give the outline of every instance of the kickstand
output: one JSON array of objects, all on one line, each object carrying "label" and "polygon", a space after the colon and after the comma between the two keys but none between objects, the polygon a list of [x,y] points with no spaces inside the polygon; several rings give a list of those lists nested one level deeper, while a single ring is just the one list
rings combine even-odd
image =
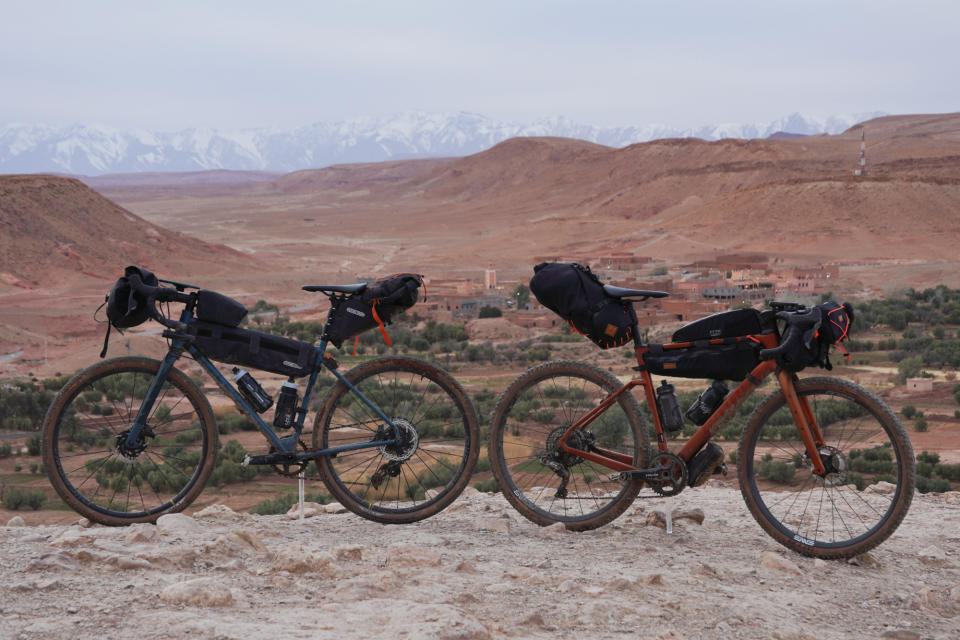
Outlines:
[{"label": "kickstand", "polygon": [[672,512],[669,508],[665,509],[666,531],[667,534],[672,534],[673,532]]},{"label": "kickstand", "polygon": [[304,471],[301,470],[298,476],[298,490],[299,512],[299,519],[304,521],[304,510],[305,478]]}]

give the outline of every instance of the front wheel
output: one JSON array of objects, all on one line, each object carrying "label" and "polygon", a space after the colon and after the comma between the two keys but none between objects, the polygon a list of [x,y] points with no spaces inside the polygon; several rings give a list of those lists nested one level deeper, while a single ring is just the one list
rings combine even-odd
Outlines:
[{"label": "front wheel", "polygon": [[125,525],[138,522],[153,522],[162,515],[183,510],[198,496],[214,467],[217,444],[217,429],[210,405],[195,384],[180,370],[171,370],[148,415],[139,439],[131,446],[127,437],[149,388],[159,370],[160,362],[145,358],[125,357],[102,361],[80,372],[61,389],[48,410],[42,427],[42,442],[44,466],[54,489],[67,504],[89,520],[107,525]]},{"label": "front wheel", "polygon": [[749,509],[762,528],[778,542],[802,554],[827,559],[848,558],[863,553],[884,541],[902,521],[914,496],[915,464],[912,447],[900,422],[884,402],[862,387],[838,378],[808,378],[795,382],[800,401],[807,402],[824,436],[824,445],[818,453],[828,473],[823,477],[815,475],[782,390],[770,395],[759,405],[750,418],[741,439],[738,462],[738,475],[742,493]]},{"label": "front wheel", "polygon": [[[622,514],[633,502],[642,486],[642,480],[619,478],[613,469],[562,450],[558,445],[559,438],[603,400],[624,386],[613,375],[585,362],[558,361],[537,366],[522,374],[505,390],[496,407],[491,427],[489,447],[492,470],[505,497],[525,517],[542,526],[563,522],[569,530],[588,530],[604,525]],[[566,441],[578,450],[604,449],[624,455],[636,469],[645,467],[648,454],[648,436],[641,417],[641,408],[632,394],[626,390],[611,406],[583,428],[573,431]]]},{"label": "front wheel", "polygon": [[[345,377],[370,403],[366,402],[340,380],[331,388],[316,419],[313,437],[313,448],[354,447],[336,454],[317,457],[317,465],[324,483],[345,508],[365,518],[387,524],[409,523],[434,515],[446,507],[462,492],[469,480],[478,457],[479,435],[476,413],[471,401],[457,381],[443,370],[427,362],[407,357],[384,357],[361,364],[346,373]],[[393,423],[396,431],[372,408],[371,404]],[[376,441],[390,444],[372,445]]]}]

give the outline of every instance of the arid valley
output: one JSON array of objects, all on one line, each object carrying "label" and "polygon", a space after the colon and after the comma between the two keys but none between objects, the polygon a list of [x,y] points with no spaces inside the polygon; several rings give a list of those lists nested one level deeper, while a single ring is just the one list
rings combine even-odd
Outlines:
[{"label": "arid valley", "polygon": [[[456,353],[428,344],[410,355],[434,359],[465,386],[486,425],[497,395],[544,351],[550,359],[586,359],[627,380],[635,363],[629,347],[602,352],[585,340],[572,341],[544,309],[516,309],[515,289],[528,283],[534,263],[546,260],[590,261],[612,284],[664,286],[687,307],[652,307],[645,324],[650,341],[664,341],[684,322],[746,301],[759,308],[770,297],[812,301],[825,294],[859,305],[912,290],[960,287],[960,114],[883,117],[837,135],[708,142],[692,139],[659,140],[618,149],[562,138],[514,138],[473,156],[345,165],[286,174],[221,171],[81,177],[34,175],[0,176],[0,383],[42,386],[97,361],[104,337],[103,296],[126,265],[141,265],[166,278],[222,292],[252,307],[261,300],[291,322],[323,322],[328,303],[300,285],[341,283],[398,272],[424,273],[427,298],[395,326],[414,333],[427,321],[464,324],[467,341]],[[1,510],[0,638],[76,637],[207,638],[546,638],[550,637],[761,638],[792,640],[957,638],[960,626],[960,482],[943,492],[918,493],[902,526],[881,547],[847,562],[814,560],[786,551],[763,533],[743,504],[734,472],[671,499],[640,500],[615,522],[585,534],[532,525],[499,495],[470,487],[450,508],[430,519],[408,526],[380,526],[328,505],[312,505],[307,519],[248,513],[256,504],[296,490],[296,481],[283,478],[208,488],[190,509],[156,524],[117,529],[85,525],[70,509]],[[960,464],[960,420],[957,366],[925,366],[931,388],[913,393],[897,377],[898,365],[879,344],[906,335],[960,337],[960,322],[932,327],[915,317],[900,327],[879,325],[853,337],[871,346],[831,372],[877,392],[902,417],[916,452],[934,452],[943,464]],[[3,485],[52,492],[27,451],[30,429],[0,432],[16,454],[0,458]],[[109,355],[163,355],[166,345],[155,322],[111,335]],[[348,366],[387,350],[367,341],[355,356],[352,341],[335,353]],[[255,432],[224,435],[259,453],[265,445]],[[471,305],[499,304],[497,317],[479,318]],[[230,412],[230,402],[206,384],[215,409]],[[703,390],[702,380],[675,381],[685,393]],[[697,276],[708,280],[713,292],[690,287]],[[864,131],[869,164],[858,165]],[[675,515],[671,534],[662,521],[667,511]],[[738,444],[730,439],[720,443],[729,455]]]}]

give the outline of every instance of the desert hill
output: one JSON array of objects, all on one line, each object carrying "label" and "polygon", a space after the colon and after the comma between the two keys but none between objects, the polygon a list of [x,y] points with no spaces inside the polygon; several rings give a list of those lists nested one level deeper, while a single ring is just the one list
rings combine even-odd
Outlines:
[{"label": "desert hill", "polygon": [[225,266],[247,264],[250,258],[231,248],[203,241],[159,227],[120,207],[75,179],[40,175],[0,176],[0,224],[5,229],[0,238],[0,272],[7,283],[17,282],[24,286],[53,286],[77,273],[108,280],[115,279],[119,265],[138,264],[162,270],[179,263],[188,263]]},{"label": "desert hill", "polygon": [[163,277],[189,281],[201,274],[207,287],[217,276],[254,271],[264,263],[235,249],[213,242],[208,242],[155,225],[112,202],[75,179],[43,175],[0,176],[0,357],[7,354],[21,355],[25,366],[32,369],[41,364],[50,366],[53,371],[71,371],[96,358],[95,344],[102,341],[104,326],[95,320],[95,310],[103,302],[105,293],[127,264],[143,265]]}]

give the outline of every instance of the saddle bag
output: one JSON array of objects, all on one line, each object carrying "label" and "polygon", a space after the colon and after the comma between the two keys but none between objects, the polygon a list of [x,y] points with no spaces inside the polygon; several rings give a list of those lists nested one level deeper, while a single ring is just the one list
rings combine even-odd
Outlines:
[{"label": "saddle bag", "polygon": [[755,343],[746,339],[729,338],[722,344],[708,344],[702,343],[686,348],[665,349],[663,345],[649,345],[650,350],[643,355],[644,364],[651,374],[657,374],[676,377],[741,381],[759,364],[759,351]]},{"label": "saddle bag", "polygon": [[294,377],[308,375],[312,370],[316,352],[312,343],[283,337],[258,331],[198,320],[189,326],[189,333],[194,336],[193,344],[204,355],[214,361],[248,367]]},{"label": "saddle bag", "polygon": [[197,293],[196,317],[200,320],[232,327],[238,327],[248,312],[247,308],[240,302],[222,294],[213,291],[200,289]]},{"label": "saddle bag", "polygon": [[529,284],[531,291],[540,303],[568,322],[574,330],[588,338],[600,348],[605,349],[622,345],[633,338],[633,329],[637,321],[632,305],[606,293],[600,280],[589,268],[576,263],[541,263],[534,267],[535,274]]},{"label": "saddle bag", "polygon": [[390,324],[395,316],[414,306],[419,297],[418,290],[423,284],[423,276],[418,274],[401,273],[378,279],[361,293],[335,300],[330,310],[325,328],[324,338],[339,348],[344,341],[375,327],[379,327],[387,345],[392,345],[392,341],[386,331],[385,324]]}]

